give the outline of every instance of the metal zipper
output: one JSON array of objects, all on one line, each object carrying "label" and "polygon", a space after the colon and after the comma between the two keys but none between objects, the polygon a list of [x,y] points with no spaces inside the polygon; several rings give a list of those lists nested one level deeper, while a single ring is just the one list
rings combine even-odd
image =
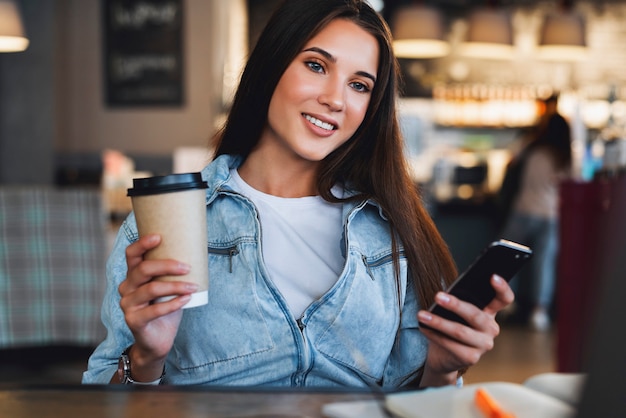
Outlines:
[{"label": "metal zipper", "polygon": [[[371,269],[382,265],[388,263],[393,259],[391,254],[377,260],[373,262],[368,261],[367,256],[361,254],[361,258],[364,264],[368,274],[373,281],[374,279],[374,275]],[[404,257],[404,252],[402,249],[399,254],[399,258]]]},{"label": "metal zipper", "polygon": [[225,248],[218,248],[208,247],[208,253],[210,254],[228,256],[229,258],[229,272],[232,273],[233,269],[233,264],[232,260],[235,255],[239,254],[239,250],[236,245],[231,247]]}]

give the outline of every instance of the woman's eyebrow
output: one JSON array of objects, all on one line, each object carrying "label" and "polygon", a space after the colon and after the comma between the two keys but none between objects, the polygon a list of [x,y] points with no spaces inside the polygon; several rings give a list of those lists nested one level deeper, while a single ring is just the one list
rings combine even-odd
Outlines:
[{"label": "woman's eyebrow", "polygon": [[306,49],[302,52],[316,52],[322,55],[327,59],[334,63],[336,63],[336,58],[331,54],[329,52],[318,47],[311,47]]},{"label": "woman's eyebrow", "polygon": [[375,83],[376,81],[376,77],[373,75],[367,72],[363,71],[357,71],[356,74],[370,79]]},{"label": "woman's eyebrow", "polygon": [[[336,63],[336,57],[335,57],[327,51],[318,47],[311,47],[304,50],[302,51],[305,52],[316,52],[320,54],[333,63]],[[374,82],[376,82],[376,77],[373,75],[367,72],[363,71],[357,71],[356,74],[365,77],[369,78]]]}]

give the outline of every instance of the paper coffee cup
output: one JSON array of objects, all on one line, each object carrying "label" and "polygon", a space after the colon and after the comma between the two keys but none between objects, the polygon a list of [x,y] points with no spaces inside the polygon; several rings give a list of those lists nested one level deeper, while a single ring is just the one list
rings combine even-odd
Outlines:
[{"label": "paper coffee cup", "polygon": [[190,308],[208,303],[208,288],[209,284],[207,244],[206,196],[207,185],[199,172],[133,179],[133,187],[128,190],[137,224],[139,235],[157,234],[161,235],[161,242],[157,247],[145,253],[145,259],[173,259],[191,265],[191,270],[187,275],[167,276],[160,276],[154,280],[194,282],[199,285],[199,290],[183,308]]}]

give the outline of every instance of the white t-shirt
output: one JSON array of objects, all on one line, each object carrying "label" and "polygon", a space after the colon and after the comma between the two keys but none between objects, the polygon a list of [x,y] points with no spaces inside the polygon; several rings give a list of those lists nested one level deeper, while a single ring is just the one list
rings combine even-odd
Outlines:
[{"label": "white t-shirt", "polygon": [[271,279],[285,298],[294,317],[299,318],[307,307],[331,288],[337,280],[344,266],[344,257],[341,250],[342,240],[342,208],[340,204],[332,204],[317,196],[294,198],[284,198],[263,193],[251,187],[239,175],[234,168],[231,173],[235,190],[249,198],[255,205],[258,211],[262,228],[262,251],[265,264]]}]

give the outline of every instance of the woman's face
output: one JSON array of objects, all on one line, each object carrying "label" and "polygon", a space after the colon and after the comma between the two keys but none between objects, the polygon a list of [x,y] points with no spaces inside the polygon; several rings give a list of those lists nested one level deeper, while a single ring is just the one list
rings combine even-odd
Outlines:
[{"label": "woman's face", "polygon": [[272,147],[275,156],[280,155],[315,162],[320,161],[348,140],[355,132],[364,119],[377,76],[379,50],[377,41],[373,36],[349,20],[335,19],[308,42],[288,67],[277,84],[269,105],[268,121],[259,143],[259,147]]}]

